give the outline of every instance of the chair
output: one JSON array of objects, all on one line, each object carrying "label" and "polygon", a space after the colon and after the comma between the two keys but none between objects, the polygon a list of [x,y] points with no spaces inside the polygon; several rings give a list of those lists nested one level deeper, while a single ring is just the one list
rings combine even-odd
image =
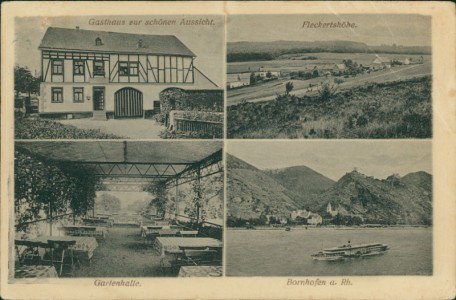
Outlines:
[{"label": "chair", "polygon": [[178,270],[179,267],[184,266],[189,266],[194,265],[192,266],[203,265],[213,265],[216,261],[216,257],[217,251],[206,248],[206,249],[184,249],[181,256],[176,258],[176,260],[172,262],[173,267]]},{"label": "chair", "polygon": [[149,232],[151,233],[146,233],[145,236],[144,241],[146,244],[148,240],[149,241],[152,243],[154,242],[156,238],[160,236],[158,232]]},{"label": "chair", "polygon": [[68,252],[71,260],[71,267],[73,271],[74,265],[74,257],[72,249],[68,249],[72,246],[76,244],[75,240],[70,241],[66,241],[48,240],[48,245],[50,249],[51,253],[51,263],[53,266],[55,262],[56,263],[60,265],[59,272],[59,276],[61,276],[63,271],[63,267],[65,259],[65,253]]},{"label": "chair", "polygon": [[[41,264],[42,258],[39,252],[38,248],[45,248],[46,244],[39,242],[35,242],[27,240],[15,240],[15,244],[16,252],[20,266],[21,265],[27,264],[27,262],[32,262],[37,264]],[[20,248],[21,246],[26,248],[22,251],[21,253]]]}]

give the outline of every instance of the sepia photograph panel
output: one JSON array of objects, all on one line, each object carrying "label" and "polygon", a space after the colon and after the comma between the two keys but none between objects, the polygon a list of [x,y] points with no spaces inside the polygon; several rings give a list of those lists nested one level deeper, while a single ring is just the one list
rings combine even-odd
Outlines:
[{"label": "sepia photograph panel", "polygon": [[351,15],[316,14],[312,15],[230,15],[227,19],[227,138],[333,139],[423,138],[432,138],[432,45],[430,16],[397,14],[365,14]]},{"label": "sepia photograph panel", "polygon": [[9,257],[10,280],[20,283],[23,278],[88,278],[113,277],[222,277],[224,186],[222,142],[170,141],[141,142],[137,141],[24,141],[15,143],[14,161],[15,165],[14,224],[9,247],[14,250]]},{"label": "sepia photograph panel", "polygon": [[433,275],[433,248],[432,219],[433,205],[431,141],[229,141],[227,145],[227,197],[226,276],[296,276]]},{"label": "sepia photograph panel", "polygon": [[216,15],[204,16],[129,16],[32,17],[16,18],[14,85],[15,97],[15,139],[122,139],[219,138],[223,138],[224,120],[223,60],[225,39],[224,17]]}]

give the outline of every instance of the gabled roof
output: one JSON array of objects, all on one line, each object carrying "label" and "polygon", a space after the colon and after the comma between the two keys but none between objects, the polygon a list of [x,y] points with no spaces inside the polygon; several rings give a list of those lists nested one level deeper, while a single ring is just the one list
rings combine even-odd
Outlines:
[{"label": "gabled roof", "polygon": [[251,73],[237,73],[235,74],[227,74],[227,82],[232,82],[245,81],[249,81],[250,83],[250,79]]},{"label": "gabled roof", "polygon": [[346,68],[345,64],[336,64],[335,67],[340,70],[344,70]]},{"label": "gabled roof", "polygon": [[[136,34],[76,29],[49,27],[44,36],[39,47],[41,49],[54,49],[86,51],[112,52],[121,53],[148,54],[176,55],[185,56],[197,56],[189,49],[174,35],[156,35]],[[95,40],[100,37],[102,44],[97,46]],[[142,46],[138,48],[138,42],[142,40]]]},{"label": "gabled roof", "polygon": [[374,59],[373,63],[379,63],[377,64],[384,63],[389,63],[392,61],[389,58],[385,57],[383,57],[377,56],[375,60]]}]

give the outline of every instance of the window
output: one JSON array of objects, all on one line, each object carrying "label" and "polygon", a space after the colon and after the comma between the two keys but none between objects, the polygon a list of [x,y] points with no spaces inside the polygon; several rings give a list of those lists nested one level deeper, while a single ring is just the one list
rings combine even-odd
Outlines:
[{"label": "window", "polygon": [[74,75],[84,75],[85,73],[85,65],[84,67],[85,62],[82,60],[74,60],[73,63],[73,71]]},{"label": "window", "polygon": [[122,76],[138,76],[138,62],[120,62],[119,65],[119,75]]},{"label": "window", "polygon": [[119,65],[119,75],[122,76],[128,76],[129,72],[128,67],[128,62],[120,62]]},{"label": "window", "polygon": [[192,57],[163,56],[158,56],[158,72],[159,82],[182,83],[189,83],[193,82],[193,76]]},{"label": "window", "polygon": [[63,60],[52,60],[52,75],[63,75]]},{"label": "window", "polygon": [[77,103],[81,103],[84,102],[84,88],[80,87],[74,87],[73,90],[73,102]]},{"label": "window", "polygon": [[63,103],[63,88],[61,87],[56,87],[52,88],[52,95],[51,102],[54,103]]},{"label": "window", "polygon": [[129,65],[129,75],[132,76],[138,76],[138,62],[130,62]]},{"label": "window", "polygon": [[97,37],[95,41],[96,46],[99,46],[103,45],[101,38]]},{"label": "window", "polygon": [[94,60],[93,65],[93,75],[96,76],[96,75],[103,76],[105,75],[104,61],[100,60]]}]

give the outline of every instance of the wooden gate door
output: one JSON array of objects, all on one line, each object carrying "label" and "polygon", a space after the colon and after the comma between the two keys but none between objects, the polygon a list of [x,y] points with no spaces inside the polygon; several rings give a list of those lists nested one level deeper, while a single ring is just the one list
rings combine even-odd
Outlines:
[{"label": "wooden gate door", "polygon": [[116,92],[114,96],[114,100],[115,104],[114,115],[116,118],[133,117],[143,117],[143,96],[142,92],[132,88],[123,88]]}]

